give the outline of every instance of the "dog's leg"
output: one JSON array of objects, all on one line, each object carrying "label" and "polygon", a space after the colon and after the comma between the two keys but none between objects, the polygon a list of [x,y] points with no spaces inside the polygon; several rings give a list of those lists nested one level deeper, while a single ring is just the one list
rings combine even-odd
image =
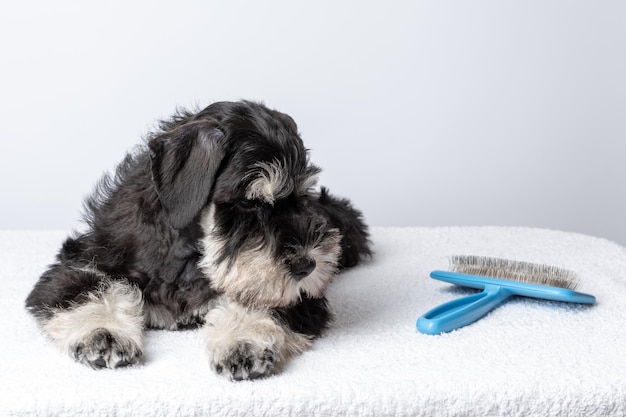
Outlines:
[{"label": "dog's leg", "polygon": [[[143,301],[140,290],[124,281],[102,280],[96,289],[83,294],[65,307],[60,306],[43,308],[39,306],[33,307],[44,330],[60,348],[76,360],[94,368],[112,368],[134,364],[140,361],[142,354],[143,326],[144,318],[142,309]],[[91,274],[87,271],[79,271],[85,274]]]},{"label": "dog's leg", "polygon": [[278,371],[290,356],[303,352],[312,344],[312,338],[293,331],[270,310],[248,308],[237,303],[222,299],[217,306],[207,313],[204,329],[211,367],[218,373],[234,380],[252,379],[270,375]]}]

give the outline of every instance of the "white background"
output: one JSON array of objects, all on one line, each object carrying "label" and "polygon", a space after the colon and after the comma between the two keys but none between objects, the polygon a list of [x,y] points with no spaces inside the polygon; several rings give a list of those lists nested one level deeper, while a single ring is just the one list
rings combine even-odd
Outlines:
[{"label": "white background", "polygon": [[156,119],[168,116],[176,106],[203,106],[217,100],[256,99],[295,117],[314,162],[325,170],[321,182],[337,194],[350,197],[373,226],[506,225],[541,227],[591,234],[626,243],[626,1],[337,1],[125,1],[77,2],[41,1],[5,2],[0,8],[0,141],[0,228],[71,228],[77,225],[82,202],[104,170],[109,170],[153,127]]}]

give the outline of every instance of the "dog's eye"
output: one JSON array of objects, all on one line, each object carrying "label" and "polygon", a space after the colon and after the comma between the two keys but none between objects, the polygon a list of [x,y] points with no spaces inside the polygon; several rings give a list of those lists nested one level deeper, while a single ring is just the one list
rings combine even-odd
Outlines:
[{"label": "dog's eye", "polygon": [[253,200],[242,198],[244,199],[239,199],[236,204],[239,209],[244,211],[248,211],[255,210],[258,206],[258,202],[257,200]]}]

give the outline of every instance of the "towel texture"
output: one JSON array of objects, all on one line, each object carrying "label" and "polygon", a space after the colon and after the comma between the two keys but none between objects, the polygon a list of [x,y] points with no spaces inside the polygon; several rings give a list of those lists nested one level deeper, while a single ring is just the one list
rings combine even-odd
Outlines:
[{"label": "towel texture", "polygon": [[[0,307],[0,415],[33,416],[55,415],[116,416],[393,416],[591,416],[626,415],[626,249],[612,242],[583,235],[539,229],[487,227],[443,228],[373,228],[372,237],[376,254],[372,261],[338,276],[327,294],[336,317],[330,330],[308,351],[288,364],[284,373],[262,380],[232,383],[210,372],[199,331],[148,331],[145,340],[145,365],[122,369],[94,371],[76,363],[55,349],[23,307],[24,299],[57,250],[66,233],[57,231],[0,231]],[[472,254],[549,264],[577,271],[582,280],[578,290],[597,296],[597,305],[587,306],[519,298],[511,299],[476,323],[445,335],[429,336],[416,332],[415,320],[431,307],[472,292],[428,278],[432,269],[446,269],[448,256]]]}]

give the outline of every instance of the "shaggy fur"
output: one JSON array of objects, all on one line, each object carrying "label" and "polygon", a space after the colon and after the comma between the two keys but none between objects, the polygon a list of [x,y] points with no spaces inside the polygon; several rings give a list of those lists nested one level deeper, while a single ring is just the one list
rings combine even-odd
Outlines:
[{"label": "shaggy fur", "polygon": [[209,360],[214,371],[234,380],[257,378],[277,372],[290,357],[305,350],[327,325],[331,317],[323,292],[339,270],[356,265],[360,259],[371,255],[367,230],[360,213],[346,200],[334,198],[323,188],[315,188],[319,169],[311,164],[292,118],[258,103],[245,102],[218,102],[198,112],[179,112],[147,138],[147,143],[126,157],[112,177],[106,176],[85,204],[87,231],[70,237],[64,242],[56,260],[40,278],[25,303],[49,336],[69,355],[92,368],[112,368],[141,362],[144,328],[180,329],[203,324]]}]

